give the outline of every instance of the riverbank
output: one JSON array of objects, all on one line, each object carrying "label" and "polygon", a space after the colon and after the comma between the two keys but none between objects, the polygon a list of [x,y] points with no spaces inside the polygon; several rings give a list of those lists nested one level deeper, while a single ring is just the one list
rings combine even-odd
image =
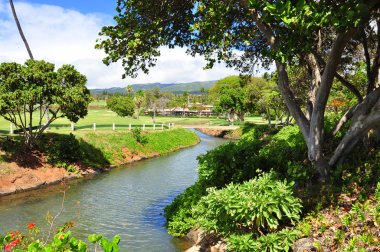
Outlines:
[{"label": "riverbank", "polygon": [[96,174],[120,165],[167,154],[177,150],[195,145],[200,141],[195,132],[183,129],[175,129],[171,130],[148,133],[143,133],[142,136],[146,139],[146,143],[139,143],[130,131],[111,132],[81,133],[76,135],[48,134],[43,139],[43,146],[33,153],[21,154],[16,141],[7,139],[2,139],[0,154],[0,196],[3,196],[20,192],[37,189],[61,182],[66,179],[74,179]]},{"label": "riverbank", "polygon": [[240,138],[242,134],[242,129],[238,126],[213,126],[199,127],[195,127],[195,129],[200,132],[210,136],[223,138],[227,139],[236,140],[240,139]]}]

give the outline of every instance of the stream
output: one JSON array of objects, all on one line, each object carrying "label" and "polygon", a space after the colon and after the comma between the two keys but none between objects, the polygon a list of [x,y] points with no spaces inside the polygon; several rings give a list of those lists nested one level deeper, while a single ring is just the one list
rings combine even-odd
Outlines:
[{"label": "stream", "polygon": [[71,230],[74,235],[88,243],[87,236],[93,233],[100,233],[109,239],[118,233],[121,237],[120,251],[181,251],[189,246],[183,240],[174,238],[167,234],[163,212],[164,207],[172,202],[176,196],[196,181],[197,156],[211,150],[227,140],[211,137],[197,132],[202,141],[198,145],[163,156],[132,163],[93,177],[68,182],[65,197],[63,197],[63,185],[50,186],[46,188],[0,198],[0,233],[15,230],[26,231],[27,223],[36,223],[45,235],[49,228],[47,216],[54,216],[60,211],[63,198],[65,206],[53,226],[58,226],[71,221],[76,224]]}]

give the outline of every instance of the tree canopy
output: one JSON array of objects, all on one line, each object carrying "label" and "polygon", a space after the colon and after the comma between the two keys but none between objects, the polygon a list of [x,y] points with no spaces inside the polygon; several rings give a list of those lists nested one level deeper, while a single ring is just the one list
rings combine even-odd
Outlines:
[{"label": "tree canopy", "polygon": [[135,105],[132,97],[128,95],[115,95],[107,99],[107,107],[117,114],[117,115],[122,117],[131,116],[134,114]]},{"label": "tree canopy", "polygon": [[[87,107],[91,100],[90,92],[85,85],[87,80],[85,76],[80,73],[71,65],[64,65],[56,71],[54,64],[43,61],[31,60],[27,60],[24,65],[16,63],[0,63],[0,115],[14,124],[17,128],[21,129],[26,139],[27,145],[32,146],[36,140],[42,133],[54,120],[64,117],[68,118],[70,121],[75,122],[87,115]],[[48,113],[51,115],[48,122],[42,123],[43,117]],[[34,119],[38,113],[38,120]]]},{"label": "tree canopy", "polygon": [[[185,1],[179,0],[155,1],[119,0],[115,19],[116,25],[104,27],[99,35],[106,36],[98,41],[97,48],[104,49],[107,55],[103,62],[107,64],[121,60],[125,70],[125,75],[135,76],[141,71],[146,73],[154,65],[162,47],[186,46],[191,55],[200,54],[204,56],[208,63],[206,67],[212,67],[214,63],[222,61],[246,74],[253,73],[258,64],[268,68],[273,62],[277,70],[278,88],[288,109],[300,128],[308,148],[309,160],[315,165],[321,179],[327,178],[331,169],[343,161],[345,157],[369,130],[380,126],[379,100],[380,92],[378,76],[380,52],[379,37],[380,18],[379,14],[380,2],[375,0],[347,0],[333,1],[277,0],[264,1],[254,0],[221,1],[211,0]],[[334,79],[356,96],[357,101],[338,122],[332,132],[325,132],[326,108]],[[287,72],[294,67],[306,68],[308,78],[303,81],[300,93],[306,95],[305,103],[300,103]],[[365,93],[346,77],[357,62],[361,62],[366,66]],[[324,145],[347,124],[347,128],[331,152]]]}]

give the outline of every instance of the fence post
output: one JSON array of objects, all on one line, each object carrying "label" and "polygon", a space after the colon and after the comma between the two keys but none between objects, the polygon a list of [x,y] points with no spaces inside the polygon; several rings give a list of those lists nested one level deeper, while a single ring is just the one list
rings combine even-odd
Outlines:
[{"label": "fence post", "polygon": [[161,126],[161,130],[165,129],[164,128],[164,124],[162,122]]},{"label": "fence post", "polygon": [[10,134],[14,134],[13,125],[13,123],[11,123],[10,126]]},{"label": "fence post", "polygon": [[168,123],[168,129],[172,128],[171,127],[171,123]]},{"label": "fence post", "polygon": [[113,131],[115,131],[115,124],[114,122],[112,127]]},{"label": "fence post", "polygon": [[143,124],[143,129],[141,130],[145,131],[145,124]]},{"label": "fence post", "polygon": [[155,126],[157,125],[153,124],[153,130],[155,130]]},{"label": "fence post", "polygon": [[131,124],[129,124],[129,130],[131,130]]},{"label": "fence post", "polygon": [[93,123],[93,130],[96,131],[96,123]]},{"label": "fence post", "polygon": [[72,123],[71,121],[71,131],[74,131],[75,130],[74,125],[73,121]]}]

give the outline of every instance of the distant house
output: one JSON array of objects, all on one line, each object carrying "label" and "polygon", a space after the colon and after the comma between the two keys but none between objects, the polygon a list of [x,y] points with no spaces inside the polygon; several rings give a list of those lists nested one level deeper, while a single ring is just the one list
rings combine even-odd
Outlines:
[{"label": "distant house", "polygon": [[[213,106],[211,105],[204,105],[199,103],[195,103],[195,104],[190,103],[187,107],[183,108],[184,107],[167,108],[157,109],[157,114],[163,116],[203,116],[208,117],[216,114],[214,113],[213,112]],[[145,114],[148,114],[152,112],[152,111],[153,110],[149,109],[145,111]]]}]

